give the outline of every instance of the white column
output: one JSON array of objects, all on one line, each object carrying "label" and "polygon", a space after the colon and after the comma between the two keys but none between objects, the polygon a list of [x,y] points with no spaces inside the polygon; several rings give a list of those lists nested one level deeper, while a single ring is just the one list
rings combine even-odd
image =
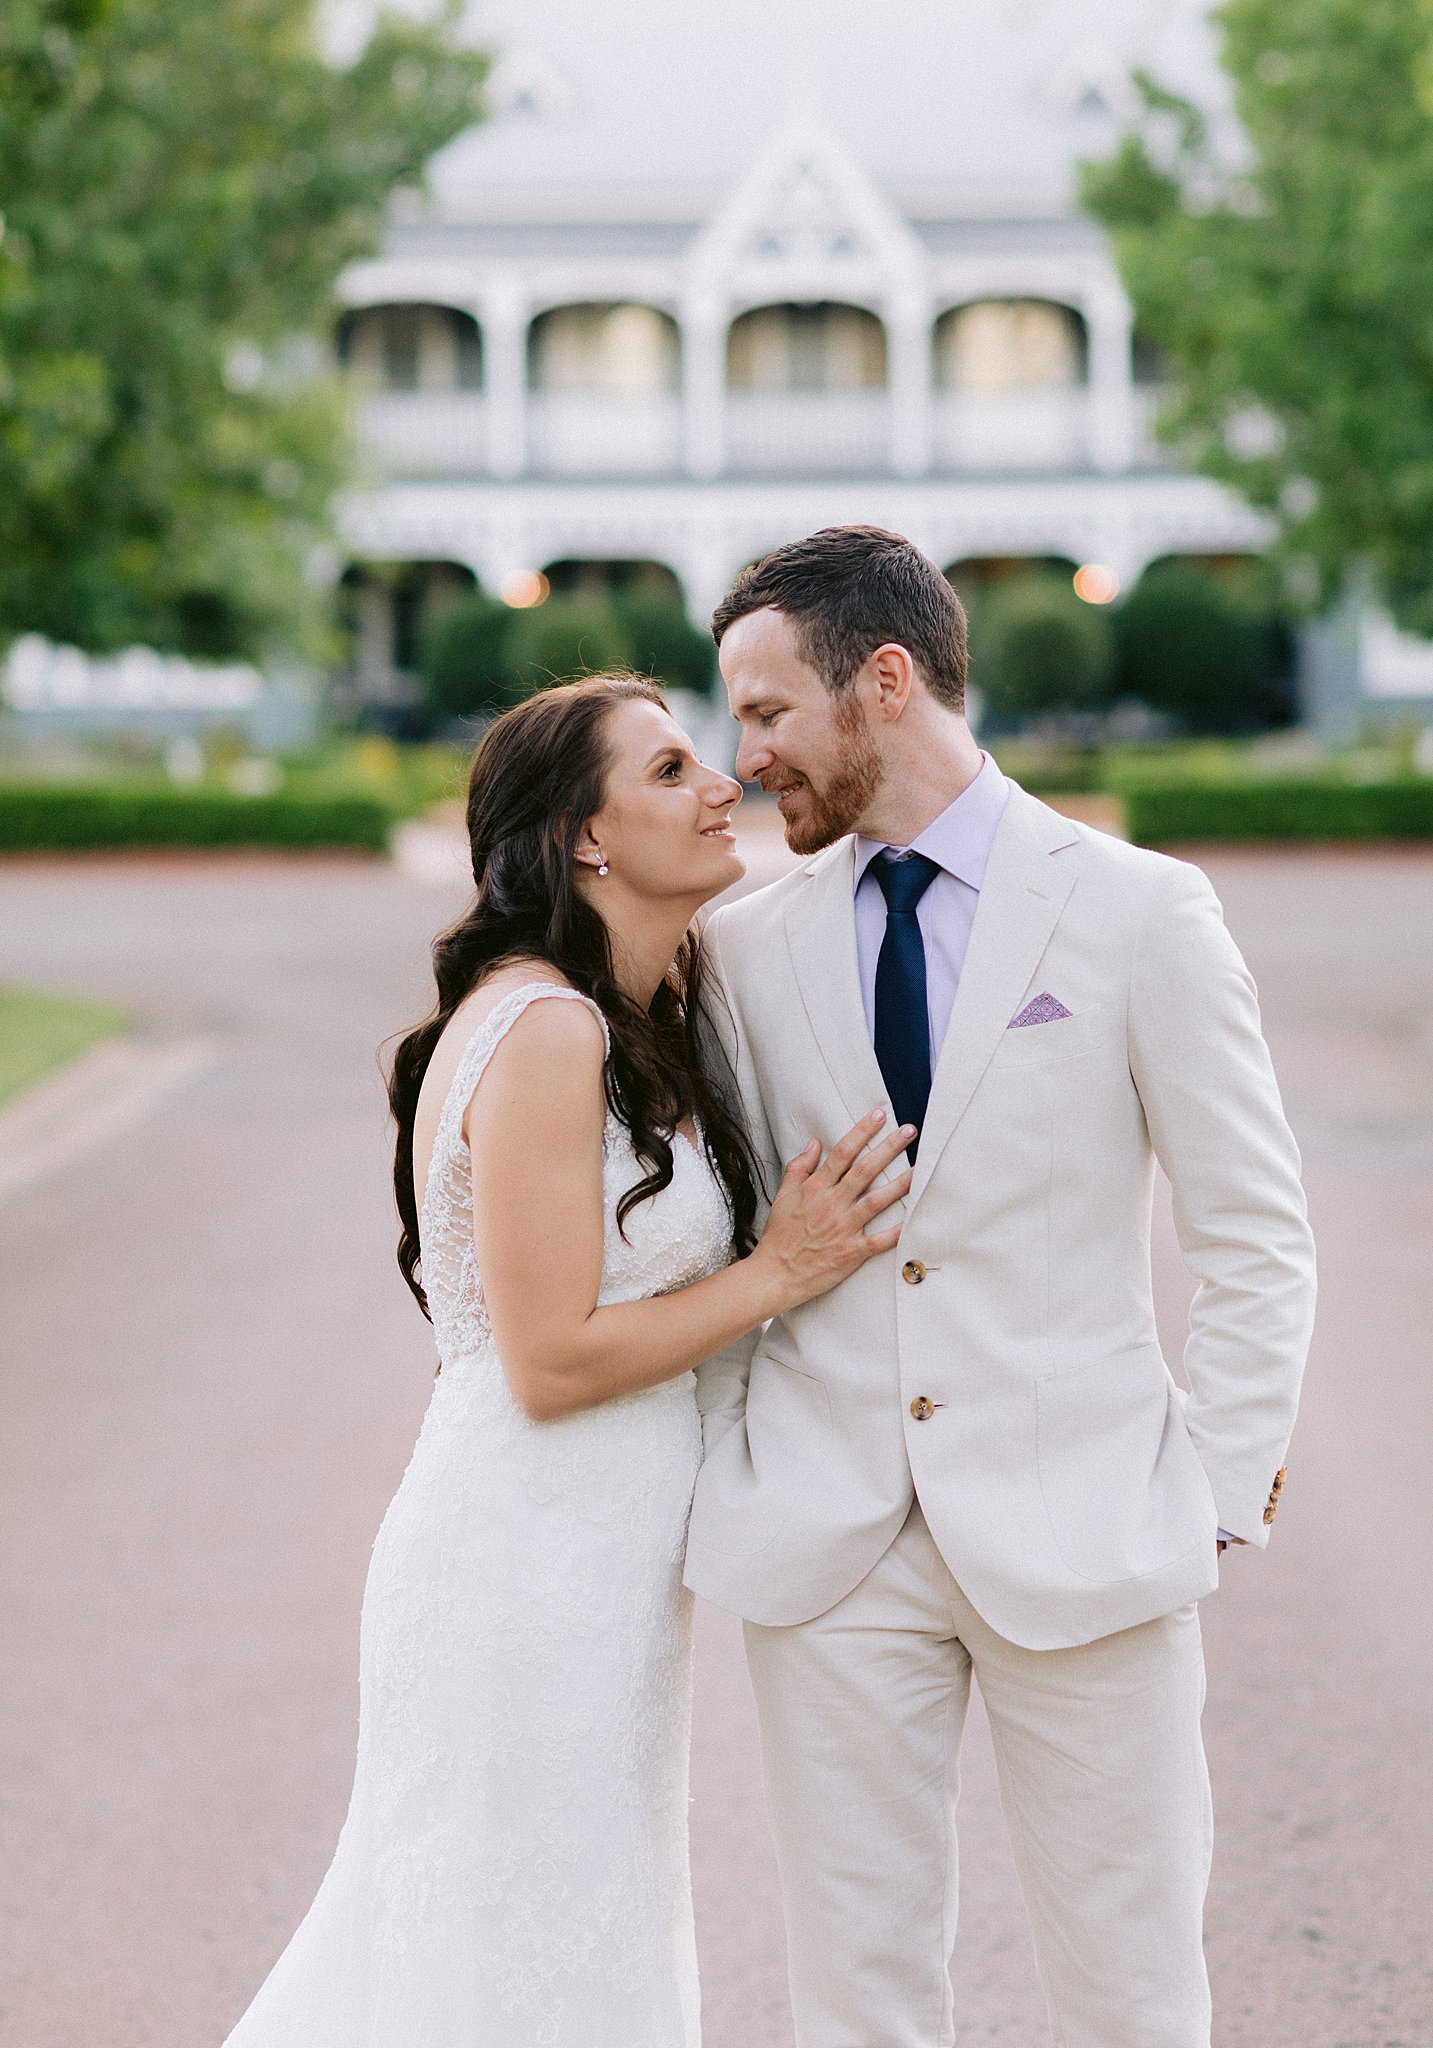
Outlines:
[{"label": "white column", "polygon": [[691,476],[706,477],[718,476],[725,468],[725,387],[726,321],[723,307],[716,299],[704,297],[685,301],[680,311],[685,469]]},{"label": "white column", "polygon": [[392,589],[388,577],[379,569],[369,569],[357,589],[357,639],[355,665],[362,694],[370,700],[385,698],[391,691],[394,666],[394,630]]},{"label": "white column", "polygon": [[731,564],[725,534],[715,527],[706,531],[699,529],[692,533],[680,559],[679,566],[688,613],[694,623],[703,630],[707,628],[711,614],[729,589],[736,573]]},{"label": "white column", "polygon": [[1095,469],[1109,474],[1129,470],[1134,455],[1135,403],[1132,366],[1132,313],[1123,293],[1112,289],[1091,295],[1085,305],[1089,342],[1089,375],[1088,408],[1090,462]]},{"label": "white column", "polygon": [[931,305],[924,294],[909,294],[889,302],[887,310],[889,365],[890,451],[891,468],[899,475],[918,476],[929,470],[932,459],[932,410]]},{"label": "white column", "polygon": [[522,474],[527,465],[526,343],[530,310],[526,298],[514,292],[494,293],[473,310],[483,326],[484,370],[486,397],[488,462],[493,475],[508,479]]},{"label": "white column", "polygon": [[1130,521],[1093,520],[1084,528],[1076,546],[1064,550],[1078,556],[1081,561],[1095,562],[1113,571],[1118,581],[1120,593],[1127,594],[1138,581],[1149,561],[1163,550],[1152,544],[1147,535],[1137,532]]}]

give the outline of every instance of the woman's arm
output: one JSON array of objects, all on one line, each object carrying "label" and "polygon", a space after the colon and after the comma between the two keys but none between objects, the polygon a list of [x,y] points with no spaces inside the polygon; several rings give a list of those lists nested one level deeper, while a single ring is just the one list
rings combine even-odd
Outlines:
[{"label": "woman's arm", "polygon": [[816,1142],[788,1167],[760,1242],[750,1255],[713,1276],[666,1295],[628,1304],[597,1306],[603,1268],[603,1040],[599,1022],[583,1004],[541,1001],[525,1012],[495,1051],[469,1106],[465,1125],[472,1159],[474,1232],[485,1301],[514,1397],[531,1418],[549,1420],[676,1377],[760,1322],[824,1291],[897,1240],[897,1229],[867,1232],[866,1225],[908,1190],[909,1173],[875,1184],[911,1135],[901,1130],[873,1145],[885,1116],[875,1111],[821,1162]]}]

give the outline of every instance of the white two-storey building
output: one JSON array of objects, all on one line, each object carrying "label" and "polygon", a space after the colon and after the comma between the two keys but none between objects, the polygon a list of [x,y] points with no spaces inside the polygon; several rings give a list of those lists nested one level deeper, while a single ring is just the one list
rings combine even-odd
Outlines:
[{"label": "white two-storey building", "polygon": [[1138,63],[1216,103],[1221,92],[1197,0],[725,0],[496,0],[476,13],[475,32],[497,52],[489,120],[442,153],[427,198],[397,212],[381,255],[345,275],[342,351],[356,386],[366,478],[341,513],[366,687],[377,693],[411,662],[418,615],[438,587],[472,576],[488,591],[531,595],[535,571],[609,573],[614,563],[662,564],[701,622],[743,563],[823,524],[865,520],[904,531],[945,567],[1045,557],[1102,566],[1125,586],[1158,556],[1247,553],[1264,539],[1255,515],[1216,485],[1172,467],[1149,430],[1158,388],[1103,236],[1077,211],[1076,162],[1108,151],[1130,110],[1127,77]]}]

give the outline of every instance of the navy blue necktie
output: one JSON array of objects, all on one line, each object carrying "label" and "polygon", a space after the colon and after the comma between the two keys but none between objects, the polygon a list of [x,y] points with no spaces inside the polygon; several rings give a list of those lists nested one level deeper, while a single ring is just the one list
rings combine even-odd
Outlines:
[{"label": "navy blue necktie", "polygon": [[[887,904],[887,921],[876,967],[874,1015],[874,1048],[898,1124],[923,1125],[931,1084],[925,950],[917,916],[917,904],[939,871],[938,864],[916,853],[898,856],[884,849],[870,863]],[[914,1165],[919,1137],[907,1149]]]}]

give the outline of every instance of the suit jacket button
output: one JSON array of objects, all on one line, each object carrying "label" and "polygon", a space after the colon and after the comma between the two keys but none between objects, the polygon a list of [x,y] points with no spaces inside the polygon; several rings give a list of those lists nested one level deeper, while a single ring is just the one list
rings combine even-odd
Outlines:
[{"label": "suit jacket button", "polygon": [[912,1259],[905,1262],[901,1270],[903,1279],[907,1284],[914,1285],[920,1284],[926,1276],[927,1269],[923,1262],[917,1259]]},{"label": "suit jacket button", "polygon": [[913,1400],[910,1405],[910,1412],[913,1418],[920,1422],[929,1419],[935,1411],[935,1405],[927,1397],[921,1396]]}]

